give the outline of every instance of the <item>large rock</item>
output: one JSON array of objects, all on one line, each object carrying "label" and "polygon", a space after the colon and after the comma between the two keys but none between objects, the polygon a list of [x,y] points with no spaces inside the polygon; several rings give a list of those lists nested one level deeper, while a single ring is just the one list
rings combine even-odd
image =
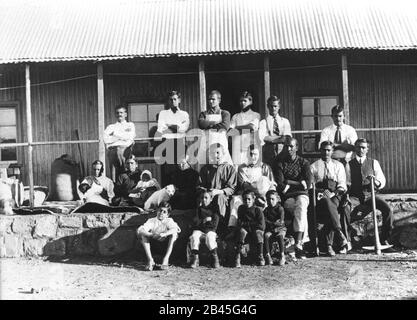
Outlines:
[{"label": "large rock", "polygon": [[11,226],[14,220],[14,217],[12,216],[0,215],[0,235],[2,235],[6,233],[12,233]]},{"label": "large rock", "polygon": [[98,240],[98,246],[99,254],[103,256],[108,256],[115,255],[132,250],[135,246],[137,241],[136,231],[135,228],[129,228],[121,227],[116,229],[110,229],[103,237]]},{"label": "large rock", "polygon": [[84,227],[87,228],[97,228],[108,227],[109,225],[108,214],[103,214],[105,213],[101,214],[94,214],[88,215],[84,217]]},{"label": "large rock", "polygon": [[50,215],[46,215],[44,216],[40,216],[36,218],[36,225],[33,233],[33,237],[36,238],[40,238],[44,237],[52,239],[56,237],[57,232],[57,228],[58,226],[56,216]]},{"label": "large rock", "polygon": [[406,248],[413,249],[417,248],[417,227],[415,226],[409,226],[404,228],[401,232],[399,237],[399,241],[402,246]]},{"label": "large rock", "polygon": [[26,237],[23,241],[23,249],[25,256],[42,256],[44,253],[44,247],[48,240],[44,239],[26,239]]},{"label": "large rock", "polygon": [[59,227],[70,228],[82,228],[82,216],[60,216],[58,220],[59,226]]},{"label": "large rock", "polygon": [[33,229],[36,223],[35,219],[31,216],[15,216],[15,218],[11,227],[13,232],[19,234],[29,236],[31,236],[32,232]]},{"label": "large rock", "polygon": [[5,234],[1,236],[0,237],[0,256],[1,258],[10,257],[19,257],[23,255],[23,242],[22,238],[17,235],[11,234]]}]

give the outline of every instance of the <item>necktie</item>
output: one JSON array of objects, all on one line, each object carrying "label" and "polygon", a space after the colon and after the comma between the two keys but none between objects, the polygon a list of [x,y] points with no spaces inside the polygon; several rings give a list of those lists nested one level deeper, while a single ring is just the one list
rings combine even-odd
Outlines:
[{"label": "necktie", "polygon": [[172,107],[171,110],[174,112],[172,113],[176,113],[178,109],[176,107]]},{"label": "necktie", "polygon": [[336,132],[335,131],[334,143],[339,144],[341,144],[342,143],[340,127],[338,125]]},{"label": "necktie", "polygon": [[278,123],[276,117],[274,117],[273,128],[273,133],[276,135],[280,135],[280,133]]},{"label": "necktie", "polygon": [[326,179],[328,179],[328,165],[326,161],[325,163],[324,175],[324,179],[328,180]]}]

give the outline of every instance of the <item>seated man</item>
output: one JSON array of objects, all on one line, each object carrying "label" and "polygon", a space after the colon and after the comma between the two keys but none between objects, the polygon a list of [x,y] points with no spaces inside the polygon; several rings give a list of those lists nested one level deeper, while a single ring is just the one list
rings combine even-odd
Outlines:
[{"label": "seated man", "polygon": [[168,184],[171,184],[175,186],[176,191],[173,197],[169,201],[173,209],[179,209],[181,210],[192,209],[196,207],[196,200],[197,188],[199,181],[199,176],[198,172],[191,167],[188,161],[189,157],[188,156],[183,156],[179,159],[177,168],[171,175],[169,181],[168,179]]},{"label": "seated man", "polygon": [[79,195],[80,199],[86,203],[91,202],[102,204],[107,206],[111,203],[114,196],[114,185],[112,180],[103,175],[104,169],[104,164],[99,160],[95,160],[92,164],[93,176],[86,176],[79,186]]},{"label": "seated man", "polygon": [[139,181],[141,176],[141,172],[138,168],[138,164],[137,164],[135,156],[132,155],[127,159],[125,164],[126,168],[125,172],[119,175],[116,180],[114,189],[115,193],[115,197],[114,201],[114,205],[125,206],[133,205],[128,196],[135,187]]},{"label": "seated man", "polygon": [[275,190],[276,184],[273,175],[272,170],[270,166],[260,161],[260,148],[254,145],[250,145],[248,152],[247,164],[241,164],[238,168],[238,174],[237,195],[232,196],[232,199],[230,203],[230,216],[228,226],[231,227],[236,226],[238,207],[244,203],[241,195],[245,190],[250,190],[254,192],[256,197],[256,204],[263,208],[266,204],[266,193],[270,190]]},{"label": "seated man", "polygon": [[[340,238],[342,250],[347,248],[348,242],[342,231],[340,216],[338,211],[338,207],[342,196],[347,190],[346,181],[346,174],[345,169],[341,162],[332,159],[333,147],[333,143],[329,141],[324,141],[320,146],[321,159],[318,160],[311,165],[311,169],[313,176],[313,181],[316,185],[316,191],[317,203],[316,211],[318,220],[324,223],[324,229],[326,233],[326,239],[327,251],[330,256],[335,256],[335,252],[333,249],[333,244],[334,232]],[[347,252],[344,250],[343,253]]]},{"label": "seated man", "polygon": [[171,212],[171,206],[165,202],[159,206],[156,217],[148,219],[143,225],[138,228],[137,233],[141,240],[148,262],[145,270],[152,271],[155,265],[155,262],[152,256],[151,249],[151,245],[163,245],[166,247],[166,251],[162,261],[161,267],[162,271],[168,269],[169,259],[172,252],[173,246],[178,237],[178,235],[181,231],[177,223],[171,218],[169,216]]},{"label": "seated man", "polygon": [[298,147],[298,141],[294,138],[289,137],[285,140],[283,154],[275,164],[274,171],[275,178],[278,185],[277,189],[280,193],[283,201],[284,207],[293,217],[293,226],[295,242],[295,253],[297,258],[304,259],[306,258],[303,248],[303,243],[308,241],[308,225],[307,214],[309,202],[308,190],[311,184],[312,179],[309,161],[297,155]]},{"label": "seated man", "polygon": [[213,260],[213,268],[219,268],[220,266],[217,250],[217,228],[219,220],[219,210],[217,206],[212,204],[212,198],[210,192],[204,192],[201,205],[197,208],[197,212],[194,223],[193,232],[190,237],[191,255],[191,261],[190,268],[197,268],[199,264],[199,255],[198,257],[200,241],[204,240],[206,245],[210,252]]},{"label": "seated man", "polygon": [[234,193],[237,182],[237,175],[234,166],[226,162],[224,146],[219,143],[215,143],[210,146],[210,155],[212,159],[209,164],[203,166],[200,172],[200,177],[199,192],[200,190],[199,202],[201,202],[201,197],[203,192],[209,191],[213,198],[213,203],[218,205],[220,214],[224,219],[230,198],[233,193]]},{"label": "seated man", "polygon": [[[381,190],[386,185],[386,179],[378,161],[371,158],[367,157],[368,149],[369,145],[367,140],[362,138],[355,141],[355,148],[356,156],[346,165],[347,184],[349,188],[349,196],[352,208],[351,215],[356,217],[358,219],[362,219],[372,211],[372,202],[370,181],[370,177],[375,178],[375,190]],[[381,197],[375,196],[376,208],[381,211],[383,220],[381,239],[381,243],[385,245],[389,245],[389,241],[393,227],[393,213],[391,207]],[[359,215],[360,211],[364,215]]]}]

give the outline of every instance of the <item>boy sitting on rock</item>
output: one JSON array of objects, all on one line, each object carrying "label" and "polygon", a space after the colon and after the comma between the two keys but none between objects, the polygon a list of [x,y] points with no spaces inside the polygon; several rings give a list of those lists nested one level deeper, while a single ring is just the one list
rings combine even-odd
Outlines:
[{"label": "boy sitting on rock", "polygon": [[279,247],[280,252],[280,256],[279,265],[281,266],[285,265],[285,249],[284,238],[287,230],[285,226],[285,212],[283,208],[280,203],[280,198],[277,191],[271,190],[266,193],[267,206],[264,210],[265,226],[265,233],[264,237],[266,254],[265,256],[267,265],[272,265],[273,263],[272,258],[270,252],[270,241],[277,240]]},{"label": "boy sitting on rock", "polygon": [[241,252],[247,238],[252,238],[256,242],[257,248],[258,263],[261,267],[265,265],[265,261],[263,255],[263,248],[265,224],[264,216],[261,208],[254,205],[255,201],[255,193],[249,190],[245,190],[242,196],[244,204],[238,208],[238,214],[237,229],[235,229],[235,239],[237,239],[235,262],[235,267],[241,267],[240,260]]},{"label": "boy sitting on rock", "polygon": [[201,240],[205,240],[206,245],[210,251],[213,261],[213,268],[219,268],[220,266],[217,250],[217,233],[216,233],[220,215],[218,207],[212,203],[212,197],[210,192],[205,191],[202,196],[201,205],[197,208],[196,223],[192,235],[190,236],[191,256],[191,261],[190,268],[197,268],[199,264],[199,248]]},{"label": "boy sitting on rock", "polygon": [[171,212],[171,207],[169,203],[163,201],[158,208],[156,217],[148,219],[145,224],[144,224],[138,228],[137,233],[141,240],[148,262],[145,270],[152,271],[155,265],[155,262],[151,253],[151,246],[162,246],[166,247],[166,252],[162,262],[161,269],[164,270],[168,269],[170,255],[171,255],[174,243],[176,241],[181,230],[176,222],[171,218],[169,216]]}]

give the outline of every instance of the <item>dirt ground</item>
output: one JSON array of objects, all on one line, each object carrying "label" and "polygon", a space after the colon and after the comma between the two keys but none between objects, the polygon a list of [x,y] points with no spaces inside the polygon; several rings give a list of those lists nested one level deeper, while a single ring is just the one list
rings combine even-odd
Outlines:
[{"label": "dirt ground", "polygon": [[169,270],[147,272],[143,270],[144,263],[128,259],[114,261],[101,259],[95,261],[84,259],[53,261],[42,259],[0,259],[1,299],[85,299],[89,300],[100,299],[162,299],[166,300],[215,299],[241,299],[258,300],[283,299],[417,299],[417,250],[383,254],[379,256],[369,253],[353,253],[333,257],[319,257],[289,262],[284,267],[274,266],[259,267],[250,265],[243,265],[241,269],[222,267],[216,270],[203,266],[195,270],[180,266],[171,266]]}]

